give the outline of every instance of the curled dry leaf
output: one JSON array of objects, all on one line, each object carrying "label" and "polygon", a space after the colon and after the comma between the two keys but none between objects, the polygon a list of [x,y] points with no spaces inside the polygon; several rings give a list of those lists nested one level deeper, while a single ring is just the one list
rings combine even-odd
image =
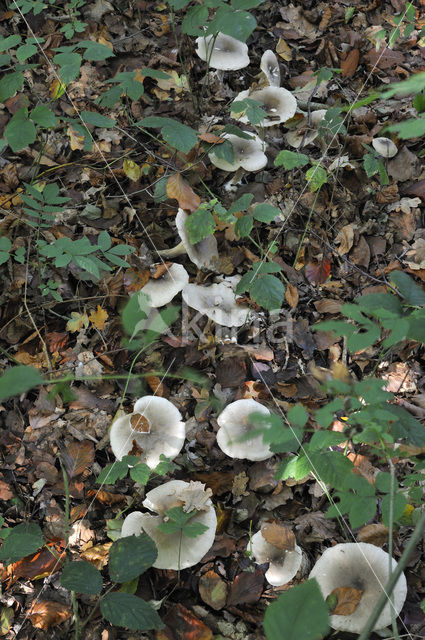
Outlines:
[{"label": "curled dry leaf", "polygon": [[226,138],[221,138],[211,133],[205,132],[206,133],[198,134],[198,138],[203,141],[212,144],[220,144],[224,142]]},{"label": "curled dry leaf", "polygon": [[168,197],[172,198],[177,200],[180,208],[187,211],[193,212],[200,206],[201,202],[199,197],[182,177],[180,172],[176,172],[167,180],[166,190]]},{"label": "curled dry leaf", "polygon": [[331,602],[334,601],[332,597],[336,597],[336,604],[332,611],[332,615],[350,616],[354,612],[362,597],[363,591],[352,587],[339,587],[334,589],[328,597],[332,599]]},{"label": "curled dry leaf", "polygon": [[359,60],[359,49],[352,49],[348,54],[346,58],[341,63],[342,76],[352,78],[357,68]]},{"label": "curled dry leaf", "polygon": [[383,523],[379,523],[365,525],[358,531],[357,536],[358,541],[373,544],[376,546],[381,547],[386,543],[388,539],[389,529]]},{"label": "curled dry leaf", "polygon": [[291,308],[291,309],[295,309],[298,305],[299,297],[298,291],[296,287],[290,283],[288,283],[287,286],[285,293],[285,299]]},{"label": "curled dry leaf", "polygon": [[353,224],[348,224],[341,228],[337,235],[335,239],[335,243],[340,245],[338,249],[339,253],[343,255],[349,252],[353,245],[354,239],[354,232],[355,228]]},{"label": "curled dry leaf", "polygon": [[45,600],[47,601],[37,602],[32,606],[28,616],[33,626],[39,629],[46,630],[53,626],[60,624],[72,616],[70,608],[63,604],[58,602]]},{"label": "curled dry leaf", "polygon": [[261,533],[266,542],[283,551],[293,551],[295,547],[295,536],[289,528],[274,522],[262,524]]},{"label": "curled dry leaf", "polygon": [[112,545],[112,542],[96,545],[86,550],[81,553],[81,557],[89,562],[94,565],[97,569],[101,570],[108,562],[109,555],[109,551]]}]

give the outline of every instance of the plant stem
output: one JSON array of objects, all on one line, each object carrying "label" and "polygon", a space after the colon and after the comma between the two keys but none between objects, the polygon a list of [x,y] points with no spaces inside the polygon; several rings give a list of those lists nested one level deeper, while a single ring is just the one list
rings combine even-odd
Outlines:
[{"label": "plant stem", "polygon": [[412,552],[416,547],[425,529],[425,508],[402,555],[397,565],[379,599],[374,609],[366,623],[364,628],[358,640],[367,640],[372,632],[375,625],[384,607],[388,600],[388,596],[393,590],[399,578],[407,564]]},{"label": "plant stem", "polygon": [[75,632],[74,636],[75,640],[79,640],[79,624],[78,609],[78,605],[76,596],[75,591],[71,591],[71,597],[73,608],[74,617],[75,623]]},{"label": "plant stem", "polygon": [[317,200],[320,193],[320,189],[318,189],[315,196],[313,203],[310,209],[306,225],[301,239],[298,247],[296,255],[293,264],[294,269],[297,263],[302,247],[305,237],[309,229],[309,227],[311,219]]}]

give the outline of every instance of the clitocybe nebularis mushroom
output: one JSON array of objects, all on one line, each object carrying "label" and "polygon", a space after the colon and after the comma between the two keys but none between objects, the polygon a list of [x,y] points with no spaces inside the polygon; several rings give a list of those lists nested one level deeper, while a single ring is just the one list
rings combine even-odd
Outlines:
[{"label": "clitocybe nebularis mushroom", "polygon": [[220,428],[217,432],[217,444],[222,451],[231,458],[244,459],[255,461],[260,461],[268,459],[274,455],[270,449],[269,445],[263,442],[263,435],[258,435],[251,438],[247,438],[250,432],[258,429],[258,425],[255,425],[250,417],[253,413],[261,413],[265,415],[270,415],[269,409],[252,399],[240,399],[228,405],[217,418],[217,422]]},{"label": "clitocybe nebularis mushroom", "polygon": [[249,307],[237,304],[233,287],[222,282],[208,286],[190,284],[186,285],[182,291],[182,297],[188,306],[195,309],[208,317],[218,324],[227,327],[235,327],[242,326],[246,321],[249,311]]},{"label": "clitocybe nebularis mushroom", "polygon": [[189,275],[182,265],[175,263],[170,266],[161,277],[156,279],[151,278],[141,290],[141,291],[149,296],[150,300],[150,307],[157,308],[165,305],[169,302],[178,294],[189,281]]},{"label": "clitocybe nebularis mushroom", "polygon": [[[362,595],[353,613],[349,615],[330,615],[330,624],[334,629],[360,634],[371,613],[378,601],[389,579],[389,555],[380,548],[372,544],[359,542],[361,543],[342,543],[327,549],[316,563],[311,572],[309,578],[316,578],[324,598],[328,597],[337,587],[350,587],[361,591]],[[405,576],[402,574],[396,584],[393,594],[393,603],[396,616],[400,613],[406,597],[407,589]],[[390,603],[387,602],[375,625],[374,630],[382,629],[391,624],[391,616]],[[392,558],[392,571],[396,568],[397,562]]]},{"label": "clitocybe nebularis mushroom", "polygon": [[[269,114],[256,126],[269,127],[285,122],[294,116],[297,108],[297,103],[295,97],[287,90],[283,88],[274,86],[269,86],[256,91],[244,90],[236,96],[235,102],[243,100],[247,98],[257,101],[261,104],[261,108]],[[243,123],[248,123],[249,121],[246,115],[241,115],[236,118]]]},{"label": "clitocybe nebularis mushroom", "polygon": [[[198,563],[211,547],[214,541],[217,522],[215,511],[210,498],[211,490],[205,490],[205,485],[199,482],[192,482],[188,483],[180,480],[173,480],[159,486],[147,493],[142,505],[147,509],[155,512],[159,515],[137,512],[133,512],[126,517],[123,523],[121,536],[140,535],[143,531],[148,534],[156,544],[158,551],[158,556],[153,566],[160,569],[171,569],[176,570],[188,568]],[[178,533],[172,534],[166,534],[159,530],[158,526],[167,521],[166,511],[180,505],[185,513],[195,512],[189,523],[200,523],[208,528],[203,533],[193,538]]]},{"label": "clitocybe nebularis mushroom", "polygon": [[279,548],[266,540],[264,536],[267,523],[265,523],[258,532],[253,535],[248,546],[248,550],[252,551],[255,562],[258,564],[270,563],[269,568],[265,574],[266,580],[273,586],[280,586],[288,583],[294,578],[300,569],[303,562],[303,555],[302,550],[298,545],[294,544],[292,549]]},{"label": "clitocybe nebularis mushroom", "polygon": [[196,40],[197,45],[196,54],[204,61],[209,61],[209,67],[215,69],[223,71],[230,70],[237,70],[248,66],[250,62],[248,55],[248,48],[246,44],[232,37],[219,32],[216,37],[212,35],[198,37]]},{"label": "clitocybe nebularis mushroom", "polygon": [[376,152],[380,155],[385,158],[392,158],[398,153],[398,149],[394,142],[390,139],[385,137],[379,137],[372,140],[372,145]]},{"label": "clitocybe nebularis mushroom", "polygon": [[217,242],[214,236],[210,235],[195,244],[191,244],[185,224],[188,216],[183,209],[179,208],[175,220],[177,230],[181,239],[180,243],[171,249],[161,250],[156,253],[164,257],[173,257],[187,253],[190,260],[199,268],[206,268],[214,271],[218,260],[218,255]]},{"label": "clitocybe nebularis mushroom", "polygon": [[159,464],[161,454],[173,460],[178,454],[183,446],[185,438],[185,423],[181,421],[181,415],[177,408],[167,399],[156,396],[146,396],[136,401],[133,412],[118,418],[113,422],[110,432],[110,440],[112,451],[117,459],[121,460],[123,456],[133,453],[140,456],[141,461],[153,469]]},{"label": "clitocybe nebularis mushroom", "polygon": [[224,159],[218,157],[214,151],[208,154],[211,161],[216,167],[225,171],[235,171],[241,167],[246,171],[257,171],[265,167],[267,163],[267,157],[264,152],[267,145],[256,135],[249,132],[242,132],[252,136],[251,139],[245,139],[232,134],[225,134],[224,137],[232,144],[234,155],[234,161],[231,163]]},{"label": "clitocybe nebularis mushroom", "polygon": [[280,87],[281,78],[279,65],[278,60],[276,56],[272,50],[266,50],[263,54],[261,60],[260,67],[266,78],[269,85],[276,87]]}]

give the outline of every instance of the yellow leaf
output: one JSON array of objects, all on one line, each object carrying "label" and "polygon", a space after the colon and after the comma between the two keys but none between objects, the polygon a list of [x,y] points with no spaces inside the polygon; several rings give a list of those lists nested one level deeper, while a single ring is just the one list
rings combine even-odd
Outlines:
[{"label": "yellow leaf", "polygon": [[70,139],[70,142],[71,150],[82,150],[84,146],[84,136],[79,135],[76,130],[74,130],[71,126],[69,127],[68,128],[67,133]]},{"label": "yellow leaf", "polygon": [[66,85],[63,83],[58,79],[55,79],[49,88],[49,97],[55,100],[58,99],[63,95],[66,90]]},{"label": "yellow leaf", "polygon": [[96,329],[101,330],[105,329],[105,324],[108,318],[108,313],[98,305],[95,313],[92,309],[90,313],[89,319],[92,324]]},{"label": "yellow leaf", "polygon": [[292,54],[291,50],[289,46],[284,39],[281,38],[280,37],[276,47],[276,52],[280,57],[286,61],[291,61],[292,59]]},{"label": "yellow leaf", "polygon": [[138,164],[131,160],[126,158],[123,163],[123,169],[126,176],[131,180],[135,182],[138,181],[141,175],[142,171]]},{"label": "yellow leaf", "polygon": [[74,332],[80,331],[84,327],[88,327],[89,323],[89,319],[86,313],[81,314],[77,312],[71,312],[71,319],[67,323],[66,327],[67,331]]}]

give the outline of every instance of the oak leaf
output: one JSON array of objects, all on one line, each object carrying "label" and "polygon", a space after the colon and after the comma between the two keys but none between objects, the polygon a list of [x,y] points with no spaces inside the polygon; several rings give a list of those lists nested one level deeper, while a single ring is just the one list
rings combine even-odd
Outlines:
[{"label": "oak leaf", "polygon": [[89,316],[90,321],[95,328],[102,331],[105,327],[105,324],[108,318],[108,313],[98,305],[96,312],[92,309]]}]

